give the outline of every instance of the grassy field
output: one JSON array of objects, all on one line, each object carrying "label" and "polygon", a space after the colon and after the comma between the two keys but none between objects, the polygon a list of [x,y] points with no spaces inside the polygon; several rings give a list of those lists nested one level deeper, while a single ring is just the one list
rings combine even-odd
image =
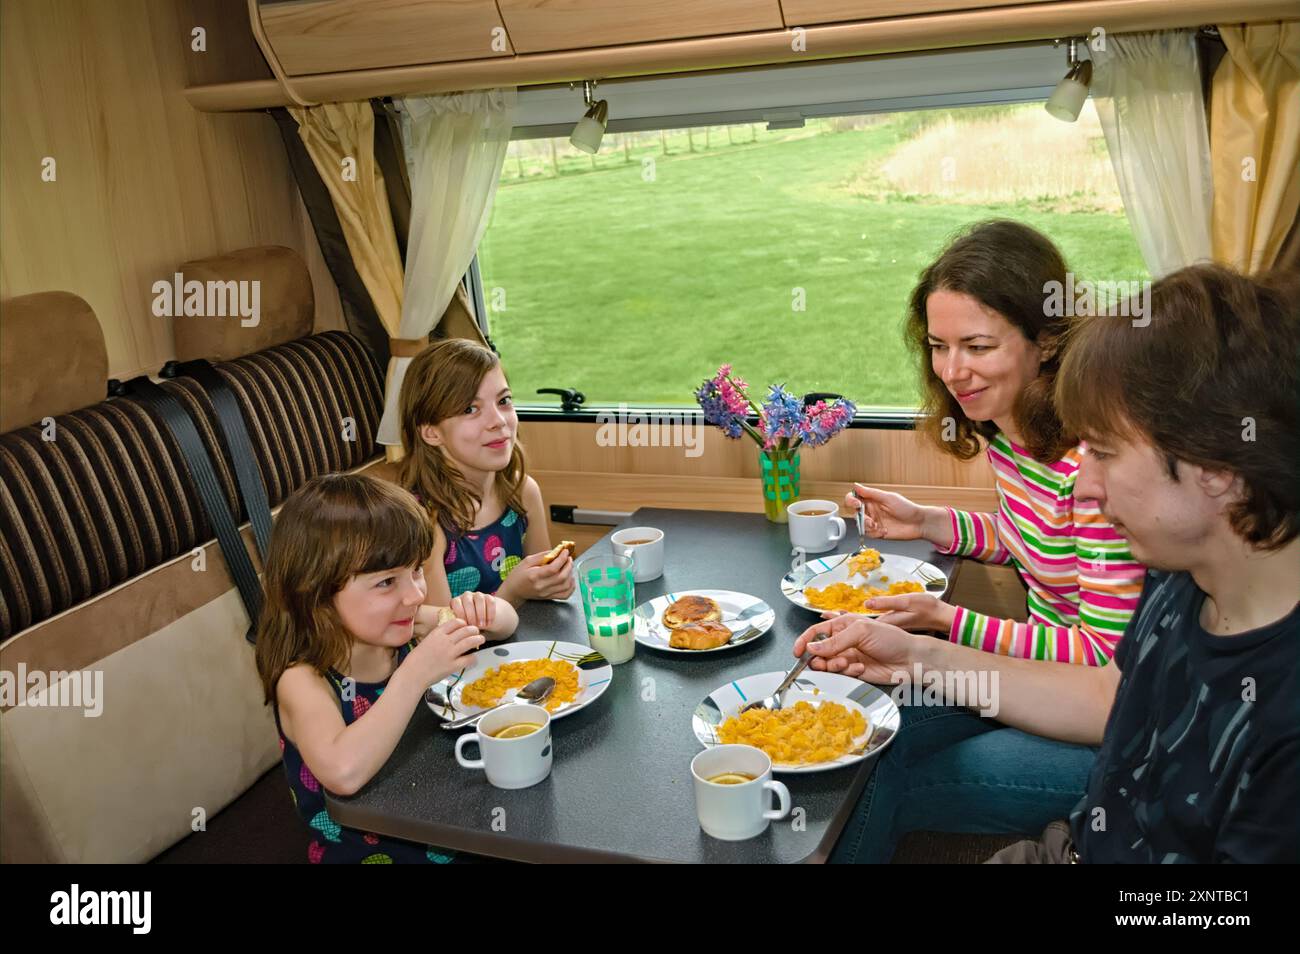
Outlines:
[{"label": "grassy field", "polygon": [[[911,163],[925,162],[916,145],[936,124],[906,116],[853,128],[826,121],[779,133],[748,128],[712,131],[707,152],[702,131],[695,131],[693,153],[682,132],[662,141],[655,132],[622,143],[610,136],[594,167],[587,156],[548,157],[537,142],[507,161],[480,257],[489,306],[491,331],[519,402],[534,402],[537,387],[577,386],[591,402],[692,403],[692,389],[726,361],[753,384],[784,382],[795,392],[840,391],[862,405],[907,406],[917,402],[916,368],[899,335],[906,301],[920,271],[955,231],[987,217],[1012,217],[1041,230],[1057,242],[1079,278],[1128,280],[1148,277],[1124,216],[1097,210],[1096,197],[1036,194],[1014,202],[975,202],[908,191],[883,171],[903,149],[912,149]],[[794,311],[795,288],[804,290],[806,310]],[[944,126],[940,147],[950,149],[952,131]],[[1001,168],[997,185],[1005,191],[1008,173]],[[1024,151],[1025,144],[1006,142],[1005,150]]]}]

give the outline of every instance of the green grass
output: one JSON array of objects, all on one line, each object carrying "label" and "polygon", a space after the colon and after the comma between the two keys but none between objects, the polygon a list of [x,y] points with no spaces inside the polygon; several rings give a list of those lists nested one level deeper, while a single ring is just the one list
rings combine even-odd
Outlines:
[{"label": "green grass", "polygon": [[[783,381],[795,392],[840,391],[862,405],[910,406],[917,402],[917,372],[899,331],[914,282],[952,234],[968,223],[993,216],[1014,218],[1041,230],[1057,243],[1079,278],[1139,279],[1148,277],[1127,222],[1121,215],[1040,211],[1029,200],[1011,205],[947,205],[903,198],[876,200],[850,194],[844,186],[884,158],[917,124],[910,120],[844,131],[759,132],[756,143],[728,146],[725,131],[714,130],[710,152],[696,131],[696,153],[684,152],[685,134],[675,134],[665,158],[657,141],[626,159],[620,146],[602,154],[594,171],[588,159],[566,159],[558,176],[517,179],[514,159],[508,160],[479,258],[490,305],[495,287],[504,290],[506,310],[491,312],[489,324],[519,402],[535,403],[537,387],[578,387],[592,403],[692,403],[692,390],[725,361],[756,386]],[[641,155],[656,155],[654,181],[643,180]],[[806,291],[806,311],[792,311],[792,288]]]}]

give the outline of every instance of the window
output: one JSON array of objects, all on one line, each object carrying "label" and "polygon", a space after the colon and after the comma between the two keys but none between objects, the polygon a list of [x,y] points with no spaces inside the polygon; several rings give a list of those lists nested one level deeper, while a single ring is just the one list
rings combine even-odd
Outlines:
[{"label": "window", "polygon": [[842,392],[863,408],[914,408],[920,396],[916,366],[900,335],[907,301],[918,275],[955,231],[980,219],[1009,216],[1039,229],[1056,242],[1079,279],[1130,281],[1148,277],[1121,206],[1099,123],[1089,103],[1078,124],[1064,124],[1045,114],[1040,100],[1021,104],[979,105],[807,119],[799,129],[748,122],[607,133],[600,154],[588,157],[557,136],[512,141],[479,257],[490,329],[520,404],[548,404],[534,392],[540,387],[577,387],[592,405],[692,405],[694,388],[726,361],[752,384],[785,383],[793,392]]}]

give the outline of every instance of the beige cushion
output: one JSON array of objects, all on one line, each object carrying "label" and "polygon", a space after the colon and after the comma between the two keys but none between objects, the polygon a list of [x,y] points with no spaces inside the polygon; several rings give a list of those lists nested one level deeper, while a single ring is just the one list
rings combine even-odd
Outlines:
[{"label": "beige cushion", "polygon": [[[263,705],[251,647],[244,638],[247,618],[235,589],[226,595],[99,661],[89,670],[102,672],[102,713],[88,718],[80,708],[14,707],[0,715],[0,759],[4,797],[0,804],[0,862],[135,863],[147,861],[191,832],[196,808],[209,819],[250,787],[281,756],[270,708]],[[14,638],[40,638],[39,625]]]},{"label": "beige cushion", "polygon": [[0,303],[0,424],[0,434],[97,403],[105,398],[109,364],[102,330],[90,305],[74,293],[55,291],[18,296]]},{"label": "beige cushion", "polygon": [[314,294],[308,269],[298,252],[286,247],[266,246],[238,250],[224,255],[184,263],[176,270],[182,274],[182,286],[191,281],[206,282],[257,281],[259,311],[256,324],[245,326],[240,316],[175,316],[172,321],[176,358],[181,361],[204,358],[214,361],[230,360],[312,334],[315,307]]}]

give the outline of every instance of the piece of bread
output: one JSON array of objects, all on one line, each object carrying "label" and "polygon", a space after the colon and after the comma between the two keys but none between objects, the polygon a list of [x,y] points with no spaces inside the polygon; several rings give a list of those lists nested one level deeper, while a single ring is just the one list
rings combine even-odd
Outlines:
[{"label": "piece of bread", "polygon": [[438,607],[437,618],[435,625],[439,626],[451,620],[457,618],[450,607]]},{"label": "piece of bread", "polygon": [[664,625],[671,629],[690,624],[722,620],[722,613],[719,604],[710,598],[696,595],[688,595],[680,598],[666,608],[662,618]]},{"label": "piece of bread", "polygon": [[732,636],[731,630],[720,622],[708,621],[709,622],[691,623],[675,628],[672,632],[669,643],[670,647],[693,650],[705,650],[717,648],[729,642]]},{"label": "piece of bread", "polygon": [[565,540],[548,552],[541,562],[541,565],[546,565],[557,559],[562,551],[567,549],[572,557],[576,552],[576,542]]}]

